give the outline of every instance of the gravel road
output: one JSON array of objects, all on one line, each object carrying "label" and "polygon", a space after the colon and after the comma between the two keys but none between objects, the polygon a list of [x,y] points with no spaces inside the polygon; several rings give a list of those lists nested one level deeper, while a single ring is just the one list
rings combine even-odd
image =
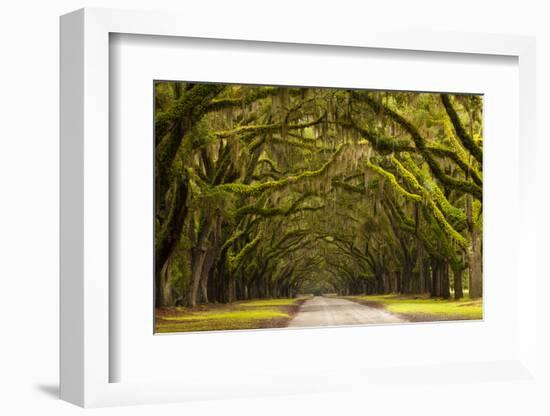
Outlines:
[{"label": "gravel road", "polygon": [[408,322],[407,321],[381,309],[374,308],[344,299],[334,298],[320,296],[316,296],[304,302],[297,314],[289,324],[288,327],[306,327],[327,326],[350,325],[373,324],[398,323]]}]

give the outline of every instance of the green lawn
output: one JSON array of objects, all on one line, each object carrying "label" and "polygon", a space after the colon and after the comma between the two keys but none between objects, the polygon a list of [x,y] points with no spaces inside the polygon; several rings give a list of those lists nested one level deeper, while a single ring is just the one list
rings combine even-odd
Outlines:
[{"label": "green lawn", "polygon": [[159,333],[174,332],[184,332],[267,328],[285,327],[292,318],[305,298],[293,298],[291,299],[275,299],[244,301],[227,304],[217,304],[202,305],[196,309],[184,308],[170,308],[158,309],[156,313],[155,332]]},{"label": "green lawn", "polygon": [[353,296],[347,297],[348,299],[375,307],[382,307],[388,311],[399,315],[413,322],[449,320],[478,320],[483,318],[482,305],[482,299],[472,300],[467,298],[459,301],[450,300],[446,300],[438,298],[427,298],[419,296],[403,295],[374,295],[372,296]]}]

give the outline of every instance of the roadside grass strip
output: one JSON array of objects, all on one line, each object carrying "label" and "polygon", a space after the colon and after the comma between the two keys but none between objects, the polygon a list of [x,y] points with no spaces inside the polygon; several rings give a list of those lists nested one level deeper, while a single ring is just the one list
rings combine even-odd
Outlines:
[{"label": "roadside grass strip", "polygon": [[375,295],[371,296],[351,296],[346,298],[374,307],[382,307],[389,312],[400,315],[413,322],[426,321],[457,320],[478,320],[483,319],[482,300],[480,299],[472,300],[467,298],[457,301],[438,298],[427,298],[415,296],[391,295]]},{"label": "roadside grass strip", "polygon": [[254,329],[270,327],[284,327],[293,316],[303,299],[292,298],[288,299],[256,300],[236,302],[232,304],[222,305],[209,305],[193,309],[189,308],[175,308],[156,310],[156,332],[160,333],[169,332],[184,332],[221,330]]}]

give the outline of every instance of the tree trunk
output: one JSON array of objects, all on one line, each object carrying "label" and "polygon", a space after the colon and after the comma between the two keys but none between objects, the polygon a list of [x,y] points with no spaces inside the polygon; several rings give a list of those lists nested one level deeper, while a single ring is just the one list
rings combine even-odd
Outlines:
[{"label": "tree trunk", "polygon": [[441,294],[441,269],[439,264],[435,270],[434,281],[434,296],[438,298]]},{"label": "tree trunk", "polygon": [[463,271],[462,268],[453,268],[454,292],[454,300],[458,300],[462,299],[463,295],[463,291],[462,282]]},{"label": "tree trunk", "polygon": [[206,255],[206,251],[199,248],[196,248],[193,257],[193,261],[192,284],[191,290],[190,303],[191,307],[195,307],[197,304],[197,300],[204,262]]},{"label": "tree trunk", "polygon": [[156,298],[156,307],[167,307],[174,306],[173,291],[171,279],[172,261],[170,257],[165,263],[159,274],[159,283],[157,287]]},{"label": "tree trunk", "polygon": [[[161,270],[165,269],[170,258],[178,246],[188,210],[186,203],[188,192],[188,186],[186,179],[182,179],[176,188],[175,199],[173,202],[173,213],[164,225],[163,223],[160,227],[166,230],[164,233],[159,230],[155,232],[160,235],[159,241],[155,247],[155,276],[158,282],[162,281]],[[164,276],[165,282],[170,282],[169,276]],[[161,306],[158,302],[155,306],[159,307]],[[156,301],[160,301],[160,297],[157,297]]]},{"label": "tree trunk", "polygon": [[468,257],[470,281],[469,290],[469,296],[473,299],[482,297],[482,250],[479,232],[473,220],[472,205],[472,200],[471,196],[468,196],[466,205],[467,207],[467,212],[468,226],[471,238],[471,246],[468,251]]},{"label": "tree trunk", "polygon": [[404,290],[404,282],[405,278],[403,269],[398,271],[394,273],[396,273],[396,283],[397,283],[395,291],[396,291],[396,293],[402,294]]},{"label": "tree trunk", "polygon": [[214,262],[216,254],[216,248],[208,248],[206,252],[205,260],[204,261],[201,275],[200,284],[202,296],[202,300],[205,304],[209,302],[208,289],[208,283],[210,272]]},{"label": "tree trunk", "polygon": [[376,289],[377,293],[382,294],[386,293],[385,292],[385,285],[384,278],[383,274],[379,273],[376,276],[377,287]]},{"label": "tree trunk", "polygon": [[411,289],[411,293],[416,294],[421,293],[420,286],[421,286],[421,282],[420,273],[417,271],[413,271],[412,274]]},{"label": "tree trunk", "polygon": [[430,293],[431,282],[430,281],[430,270],[428,258],[423,261],[423,281],[424,279],[423,288],[423,293]]},{"label": "tree trunk", "polygon": [[202,298],[202,302],[207,303],[209,303],[208,292],[207,286],[208,274],[205,274],[201,279],[201,283],[200,283]]},{"label": "tree trunk", "polygon": [[440,296],[444,298],[445,299],[449,299],[450,297],[450,293],[449,272],[449,268],[448,263],[444,262],[442,266],[441,273],[441,291]]},{"label": "tree trunk", "polygon": [[425,293],[426,289],[425,288],[425,280],[426,282],[425,275],[426,272],[424,268],[425,267],[425,263],[423,259],[421,257],[419,260],[418,285],[418,292],[421,293]]},{"label": "tree trunk", "polygon": [[203,274],[205,262],[209,249],[207,245],[210,234],[211,226],[211,222],[207,222],[200,228],[195,246],[192,250],[192,280],[190,299],[190,303],[191,307],[195,307],[197,305],[199,289],[201,285],[201,281],[203,278]]},{"label": "tree trunk", "polygon": [[230,277],[229,284],[228,282],[227,297],[227,302],[230,303],[234,302],[236,295],[235,281],[234,277]]}]

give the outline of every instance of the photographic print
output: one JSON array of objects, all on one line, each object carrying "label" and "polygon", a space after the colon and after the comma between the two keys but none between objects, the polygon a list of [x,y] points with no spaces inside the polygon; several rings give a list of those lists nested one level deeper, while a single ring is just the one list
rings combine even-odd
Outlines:
[{"label": "photographic print", "polygon": [[155,333],[379,324],[482,319],[483,103],[482,95],[208,83],[171,81],[154,81],[155,302]]}]

